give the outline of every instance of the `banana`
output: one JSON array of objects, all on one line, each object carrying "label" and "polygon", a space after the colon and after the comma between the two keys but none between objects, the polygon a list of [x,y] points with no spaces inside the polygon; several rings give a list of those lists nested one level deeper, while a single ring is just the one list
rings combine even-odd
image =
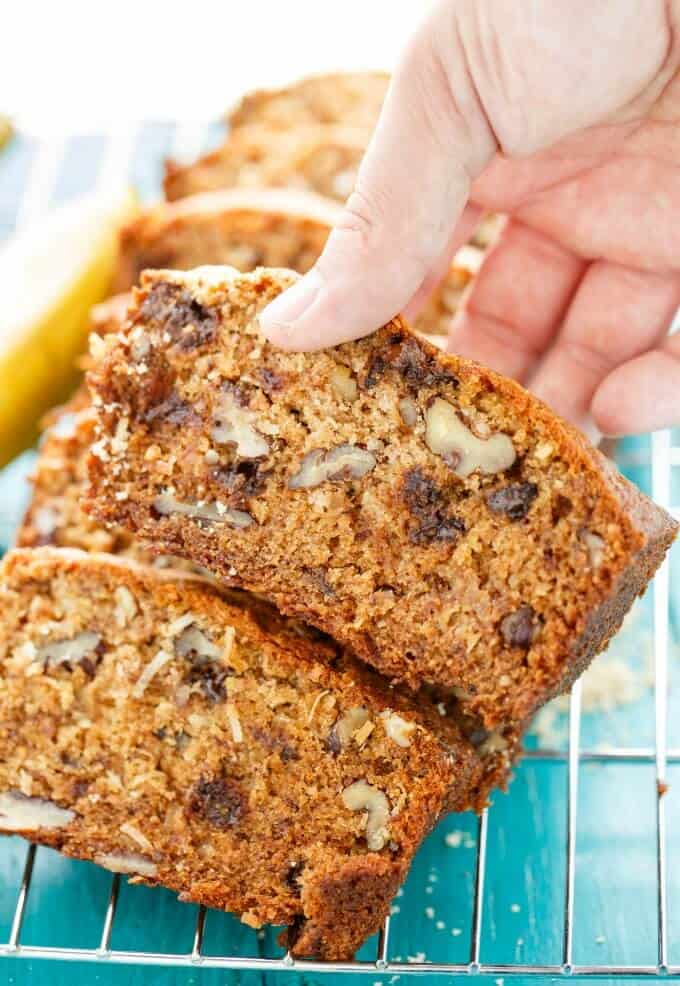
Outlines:
[{"label": "banana", "polygon": [[0,114],[0,152],[9,141],[13,134],[13,128],[10,120],[6,117]]},{"label": "banana", "polygon": [[118,254],[118,230],[131,217],[135,208],[133,194],[126,188],[112,192],[98,192],[79,199],[55,211],[39,224],[19,233],[0,249],[0,468],[34,442],[38,431],[37,424],[44,412],[66,398],[78,379],[74,360],[85,348],[89,309],[107,295]]}]

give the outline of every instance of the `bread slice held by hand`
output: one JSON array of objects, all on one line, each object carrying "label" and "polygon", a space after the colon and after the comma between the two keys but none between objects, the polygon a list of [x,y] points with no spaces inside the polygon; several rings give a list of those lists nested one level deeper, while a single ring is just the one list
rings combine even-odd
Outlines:
[{"label": "bread slice held by hand", "polygon": [[102,521],[124,525],[162,551],[185,556],[225,578],[268,597],[282,612],[297,615],[334,636],[387,676],[417,687],[426,682],[454,690],[469,713],[481,716],[487,728],[523,721],[554,694],[566,688],[613,635],[635,597],[644,589],[675,535],[677,524],[633,487],[577,432],[516,383],[467,360],[442,354],[416,337],[398,317],[368,338],[316,353],[287,353],[268,345],[258,330],[257,312],[295,279],[290,272],[259,270],[245,276],[221,267],[185,272],[150,272],[144,275],[128,323],[90,377],[101,434],[90,460],[91,508]]},{"label": "bread slice held by hand", "polygon": [[43,548],[10,552],[0,568],[0,831],[14,832],[145,883],[169,887],[184,900],[232,911],[253,928],[265,923],[289,924],[292,954],[344,960],[381,924],[419,844],[445,809],[480,806],[483,760],[452,719],[404,696],[331,646],[295,634],[285,622],[259,621],[259,608],[227,602],[214,586],[190,575],[157,572],[103,555]]}]

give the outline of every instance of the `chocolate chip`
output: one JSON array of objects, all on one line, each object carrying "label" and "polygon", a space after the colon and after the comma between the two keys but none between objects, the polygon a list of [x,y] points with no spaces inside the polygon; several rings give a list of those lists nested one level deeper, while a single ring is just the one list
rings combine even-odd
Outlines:
[{"label": "chocolate chip", "polygon": [[328,751],[334,756],[338,756],[342,750],[342,745],[336,730],[334,726],[327,736],[325,745]]},{"label": "chocolate chip", "polygon": [[254,726],[250,728],[251,735],[258,742],[268,751],[277,753],[283,763],[299,760],[300,756],[296,748],[288,742],[286,736],[279,731]]},{"label": "chocolate chip", "polygon": [[538,494],[538,488],[536,484],[531,482],[522,482],[508,485],[492,492],[487,497],[487,505],[492,512],[505,515],[514,521],[520,520],[525,518],[534,500]]},{"label": "chocolate chip", "polygon": [[199,661],[190,668],[184,679],[189,684],[198,682],[203,694],[210,703],[216,704],[225,700],[227,696],[226,680],[228,675],[227,670],[222,666],[214,662]]},{"label": "chocolate chip", "polygon": [[458,385],[458,379],[440,364],[436,356],[427,352],[414,337],[395,333],[389,337],[385,346],[378,352],[373,355],[363,382],[364,389],[372,389],[389,368],[396,371],[412,391],[417,391],[422,388],[436,386],[441,384]]},{"label": "chocolate chip", "polygon": [[140,307],[141,319],[152,321],[171,337],[172,341],[185,351],[191,351],[213,340],[217,334],[218,320],[216,312],[203,306],[178,284],[160,283],[153,287]]},{"label": "chocolate chip", "polygon": [[176,425],[195,425],[201,422],[201,418],[190,404],[182,399],[173,388],[159,403],[150,405],[142,416],[142,420],[149,425],[158,422]]},{"label": "chocolate chip", "polygon": [[240,785],[234,780],[224,776],[220,776],[212,779],[201,777],[191,789],[189,793],[188,804],[189,811],[207,821],[216,828],[225,829],[235,825],[242,816],[245,799]]},{"label": "chocolate chip", "polygon": [[402,498],[408,509],[418,522],[418,526],[410,531],[409,538],[413,544],[431,544],[437,542],[451,542],[456,540],[460,534],[465,532],[465,526],[462,520],[447,512],[446,494],[419,467],[406,472],[402,488]]},{"label": "chocolate chip", "polygon": [[232,465],[214,469],[210,474],[210,478],[221,487],[226,490],[234,506],[243,506],[248,499],[261,493],[265,487],[270,471],[264,468],[259,460],[244,459]]},{"label": "chocolate chip", "polygon": [[387,361],[381,355],[377,354],[372,357],[367,373],[364,378],[363,385],[367,391],[375,387],[381,377],[385,372],[388,366]]},{"label": "chocolate chip", "polygon": [[507,615],[501,620],[500,630],[504,640],[510,646],[524,649],[528,649],[534,640],[540,628],[540,624],[536,614],[532,607],[525,604],[514,612]]}]

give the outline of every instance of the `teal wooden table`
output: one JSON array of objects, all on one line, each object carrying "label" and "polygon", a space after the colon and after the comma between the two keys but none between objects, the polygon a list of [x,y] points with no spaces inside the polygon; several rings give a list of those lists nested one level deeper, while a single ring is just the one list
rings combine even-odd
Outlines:
[{"label": "teal wooden table", "polygon": [[[394,902],[387,941],[372,940],[363,948],[353,974],[367,983],[402,984],[414,973],[429,981],[471,976],[488,983],[533,982],[572,976],[622,981],[621,972],[651,978],[680,973],[680,700],[678,696],[678,554],[675,548],[670,565],[635,611],[602,660],[626,701],[610,710],[594,709],[571,717],[572,748],[569,757],[569,715],[562,707],[542,716],[540,729],[528,739],[529,756],[518,766],[508,794],[497,794],[482,824],[474,815],[450,816],[432,833],[419,854],[405,887]],[[226,956],[244,963],[282,956],[273,929],[257,934],[226,914],[208,912],[198,962],[191,963],[198,911],[164,891],[120,885],[115,915],[106,938],[106,918],[113,877],[92,865],[65,860],[45,848],[37,851],[17,949],[10,948],[28,847],[20,839],[0,839],[0,984],[143,984],[212,986],[218,984],[342,983],[347,974],[302,968],[235,968],[223,963]],[[48,145],[20,138],[0,159],[0,237],[22,222],[22,202],[30,200],[32,213],[90,189],[112,155],[112,140],[94,135]],[[214,128],[181,128],[156,123],[127,136],[127,157],[114,149],[144,199],[156,196],[163,154],[196,151],[215,139]],[[666,505],[680,505],[680,434],[622,442],[618,461],[628,476]],[[0,474],[0,549],[7,548],[24,503],[33,453],[28,453]],[[657,784],[660,775],[669,787],[658,807]],[[148,952],[162,956],[164,964],[141,964]],[[659,894],[659,838],[665,858]],[[438,976],[429,971],[434,966],[454,967]],[[655,696],[653,671],[655,658],[659,671]],[[89,952],[90,961],[66,961]],[[659,952],[659,901],[663,941]],[[598,691],[591,680],[586,698]],[[130,962],[115,964],[123,952]],[[566,912],[572,917],[565,936]]]}]

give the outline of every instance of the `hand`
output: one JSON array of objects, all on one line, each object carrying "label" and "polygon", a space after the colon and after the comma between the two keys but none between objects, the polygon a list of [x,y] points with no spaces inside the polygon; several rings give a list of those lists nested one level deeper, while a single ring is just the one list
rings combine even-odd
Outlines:
[{"label": "hand", "polygon": [[680,423],[680,336],[666,336],[680,297],[680,0],[592,0],[588,4],[567,0],[447,0],[439,3],[411,42],[394,75],[382,114],[342,217],[315,268],[262,313],[262,328],[273,343],[288,349],[317,349],[366,335],[401,310],[412,316],[446,270],[455,251],[468,237],[485,209],[510,215],[499,240],[490,251],[451,330],[448,348],[517,378],[582,429],[607,434],[634,433]]}]

